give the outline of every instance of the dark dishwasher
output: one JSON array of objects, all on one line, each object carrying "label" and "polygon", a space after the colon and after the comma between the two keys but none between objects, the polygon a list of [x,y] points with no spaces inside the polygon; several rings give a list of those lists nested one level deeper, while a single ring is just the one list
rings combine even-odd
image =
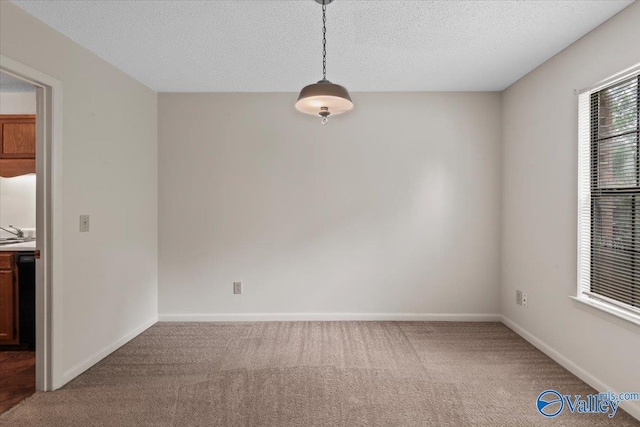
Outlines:
[{"label": "dark dishwasher", "polygon": [[18,268],[19,284],[19,327],[20,345],[27,346],[29,350],[35,350],[35,326],[36,316],[35,305],[36,301],[35,288],[36,283],[35,272],[35,254],[32,252],[26,252],[22,253],[18,252],[16,255],[16,263]]}]

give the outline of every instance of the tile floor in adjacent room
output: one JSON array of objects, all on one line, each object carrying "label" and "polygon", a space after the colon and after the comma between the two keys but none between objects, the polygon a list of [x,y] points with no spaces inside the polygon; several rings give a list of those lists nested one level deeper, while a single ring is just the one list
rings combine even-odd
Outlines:
[{"label": "tile floor in adjacent room", "polygon": [[24,399],[32,395],[35,391],[35,352],[25,351],[0,351],[0,414],[8,410]]}]

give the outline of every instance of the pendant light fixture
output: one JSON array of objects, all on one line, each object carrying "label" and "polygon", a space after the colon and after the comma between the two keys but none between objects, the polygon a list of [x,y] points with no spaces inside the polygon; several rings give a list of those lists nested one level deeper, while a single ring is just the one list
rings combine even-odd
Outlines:
[{"label": "pendant light fixture", "polygon": [[304,113],[322,117],[322,124],[326,124],[330,115],[338,115],[349,111],[354,107],[346,87],[332,83],[326,79],[326,6],[334,0],[314,0],[318,3],[322,5],[323,25],[323,79],[315,83],[307,86],[302,89],[295,105],[296,109]]}]

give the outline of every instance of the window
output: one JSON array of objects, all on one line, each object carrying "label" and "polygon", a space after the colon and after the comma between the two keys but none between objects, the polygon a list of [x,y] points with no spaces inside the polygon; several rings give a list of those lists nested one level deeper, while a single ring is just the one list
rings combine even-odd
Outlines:
[{"label": "window", "polygon": [[640,320],[640,89],[640,76],[636,68],[634,72],[598,88],[581,93],[579,100],[579,165],[578,296],[611,308]]}]

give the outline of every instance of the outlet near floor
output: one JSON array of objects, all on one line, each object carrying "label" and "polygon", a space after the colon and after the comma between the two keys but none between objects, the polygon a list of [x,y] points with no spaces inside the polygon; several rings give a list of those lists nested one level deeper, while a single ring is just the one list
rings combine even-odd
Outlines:
[{"label": "outlet near floor", "polygon": [[516,303],[521,306],[526,307],[528,306],[528,299],[527,294],[523,292],[520,290],[516,290]]}]

